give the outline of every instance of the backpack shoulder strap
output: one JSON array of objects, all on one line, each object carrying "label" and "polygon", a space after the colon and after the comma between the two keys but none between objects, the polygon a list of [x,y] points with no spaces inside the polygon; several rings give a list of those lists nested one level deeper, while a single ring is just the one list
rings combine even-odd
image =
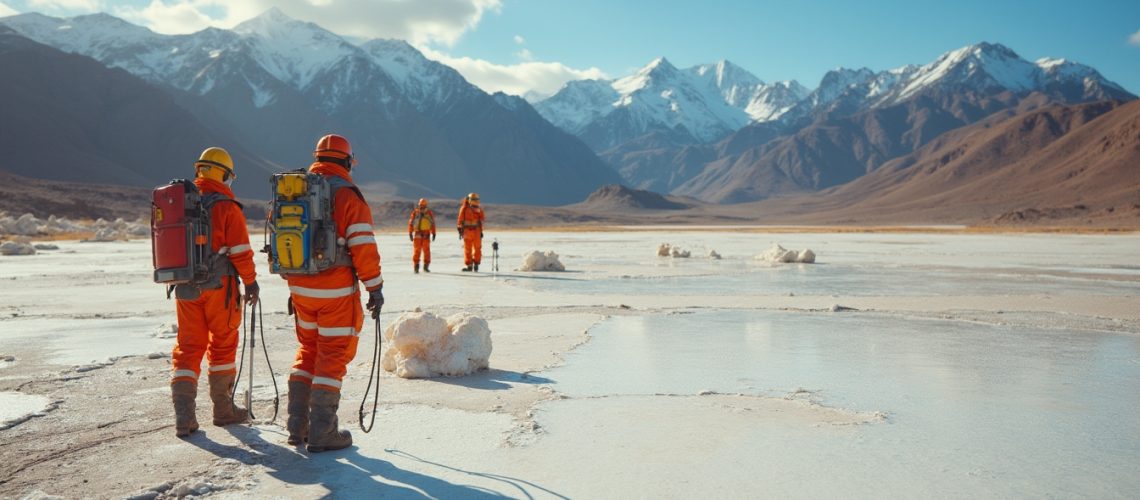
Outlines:
[{"label": "backpack shoulder strap", "polygon": [[237,205],[239,209],[244,209],[243,205],[238,201],[223,194],[215,192],[207,193],[202,196],[202,205],[205,210],[210,210],[215,203],[222,202],[231,202]]},{"label": "backpack shoulder strap", "polygon": [[355,186],[352,182],[335,175],[324,175],[323,177],[328,183],[331,189],[332,196],[335,197],[336,193],[345,188],[350,189],[358,196],[361,201],[365,201],[362,193],[357,186]]}]

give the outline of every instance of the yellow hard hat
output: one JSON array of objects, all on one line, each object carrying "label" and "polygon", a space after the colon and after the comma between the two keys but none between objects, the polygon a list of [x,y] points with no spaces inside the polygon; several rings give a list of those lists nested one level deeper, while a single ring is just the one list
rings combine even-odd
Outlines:
[{"label": "yellow hard hat", "polygon": [[230,155],[225,149],[218,147],[210,147],[202,152],[199,159],[194,164],[200,176],[211,178],[224,182],[230,178],[236,178],[232,159]]},{"label": "yellow hard hat", "polygon": [[467,200],[473,205],[479,205],[479,203],[480,199],[478,194],[473,192],[467,195]]},{"label": "yellow hard hat", "polygon": [[425,198],[421,198],[418,202],[418,206],[422,208],[424,208],[428,206],[428,202]]}]

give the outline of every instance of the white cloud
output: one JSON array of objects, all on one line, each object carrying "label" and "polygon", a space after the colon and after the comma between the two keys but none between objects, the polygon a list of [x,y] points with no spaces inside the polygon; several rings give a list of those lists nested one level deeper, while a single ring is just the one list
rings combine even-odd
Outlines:
[{"label": "white cloud", "polygon": [[5,4],[0,1],[0,17],[4,17],[19,14],[19,12]]},{"label": "white cloud", "polygon": [[524,45],[526,42],[525,38],[524,38],[520,35],[515,35],[514,38],[515,43],[519,45]]},{"label": "white cloud", "polygon": [[519,96],[532,92],[549,95],[554,93],[568,81],[584,79],[603,79],[608,77],[602,70],[593,67],[584,70],[572,68],[557,62],[546,62],[530,61],[512,65],[502,65],[467,57],[454,57],[422,46],[417,48],[427,57],[455,68],[471,83],[490,93],[498,91]]},{"label": "white cloud", "polygon": [[1140,30],[1139,30],[1131,35],[1130,35],[1129,39],[1129,43],[1136,46],[1140,46]]},{"label": "white cloud", "polygon": [[202,9],[210,5],[206,2],[178,2],[171,4],[167,4],[160,0],[152,0],[150,4],[142,8],[126,7],[116,7],[112,13],[130,22],[144,26],[158,33],[173,34],[194,32],[210,26],[217,26],[219,21],[211,18],[203,13]]},{"label": "white cloud", "polygon": [[73,13],[77,12],[90,13],[96,12],[100,10],[103,2],[99,0],[28,0],[27,3],[28,10],[52,13]]},{"label": "white cloud", "polygon": [[[286,14],[297,19],[313,22],[335,33],[351,37],[404,39],[414,44],[437,44],[450,47],[466,32],[477,27],[486,12],[498,12],[502,6],[502,0],[246,0],[238,2],[230,0],[153,0],[145,7],[122,6],[114,8],[114,14],[162,33],[189,33],[211,26],[230,28],[273,7],[279,8]],[[82,2],[97,0],[33,0],[37,1]],[[209,14],[223,12],[221,17]]]},{"label": "white cloud", "polygon": [[524,61],[533,61],[534,57],[530,50],[524,48],[515,54],[518,58]]}]

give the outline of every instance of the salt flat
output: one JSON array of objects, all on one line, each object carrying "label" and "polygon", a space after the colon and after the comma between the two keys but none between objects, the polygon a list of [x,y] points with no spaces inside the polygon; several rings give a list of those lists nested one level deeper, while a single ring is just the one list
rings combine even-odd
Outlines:
[{"label": "salt flat", "polygon": [[[3,420],[20,422],[0,432],[0,496],[42,494],[107,497],[188,493],[233,497],[575,497],[943,497],[1067,496],[1128,499],[1139,487],[1140,437],[1140,268],[1134,261],[1139,235],[855,233],[741,233],[730,229],[676,232],[664,229],[632,232],[488,232],[482,273],[460,273],[459,243],[442,234],[433,247],[433,274],[411,274],[410,245],[403,234],[380,234],[387,302],[382,325],[417,307],[442,315],[466,311],[489,320],[494,346],[489,369],[466,377],[410,380],[384,374],[375,430],[366,435],[356,426],[374,338],[367,331],[346,382],[339,416],[356,440],[352,449],[311,456],[285,444],[282,420],[221,429],[209,426],[185,441],[174,438],[167,385],[175,307],[150,280],[149,242],[92,243],[58,242],[61,250],[0,258],[0,393],[7,399]],[[281,390],[295,347],[283,281],[268,274],[259,255],[266,345]],[[530,273],[513,270],[528,251],[556,251],[567,272]],[[775,244],[817,253],[817,264],[773,264],[753,258]],[[255,414],[266,421],[272,414],[273,387],[263,358],[255,366]],[[660,242],[690,249],[691,258],[657,257]],[[500,272],[492,273],[490,240],[501,242]],[[198,417],[208,414],[208,398],[201,394]]]}]

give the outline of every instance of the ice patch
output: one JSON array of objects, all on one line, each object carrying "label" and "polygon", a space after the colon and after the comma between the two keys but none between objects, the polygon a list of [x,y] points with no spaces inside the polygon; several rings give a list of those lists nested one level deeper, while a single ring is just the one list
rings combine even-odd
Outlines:
[{"label": "ice patch", "polygon": [[47,397],[39,395],[32,395],[16,392],[0,392],[0,430],[5,430],[16,426],[34,417],[41,416],[54,409],[57,404]]},{"label": "ice patch", "polygon": [[403,378],[427,378],[441,376],[459,376],[469,374],[488,367],[488,362],[492,349],[489,327],[485,319],[465,313],[458,313],[445,320],[429,312],[417,310],[402,315],[384,331],[386,346],[382,359],[383,368]]},{"label": "ice patch", "polygon": [[544,253],[539,251],[532,251],[523,255],[523,262],[517,271],[565,271],[565,267],[560,261],[559,257],[554,251],[548,251]]},{"label": "ice patch", "polygon": [[754,259],[772,263],[814,263],[816,258],[814,253],[811,249],[806,249],[799,251],[786,249],[777,244],[756,257]]}]

